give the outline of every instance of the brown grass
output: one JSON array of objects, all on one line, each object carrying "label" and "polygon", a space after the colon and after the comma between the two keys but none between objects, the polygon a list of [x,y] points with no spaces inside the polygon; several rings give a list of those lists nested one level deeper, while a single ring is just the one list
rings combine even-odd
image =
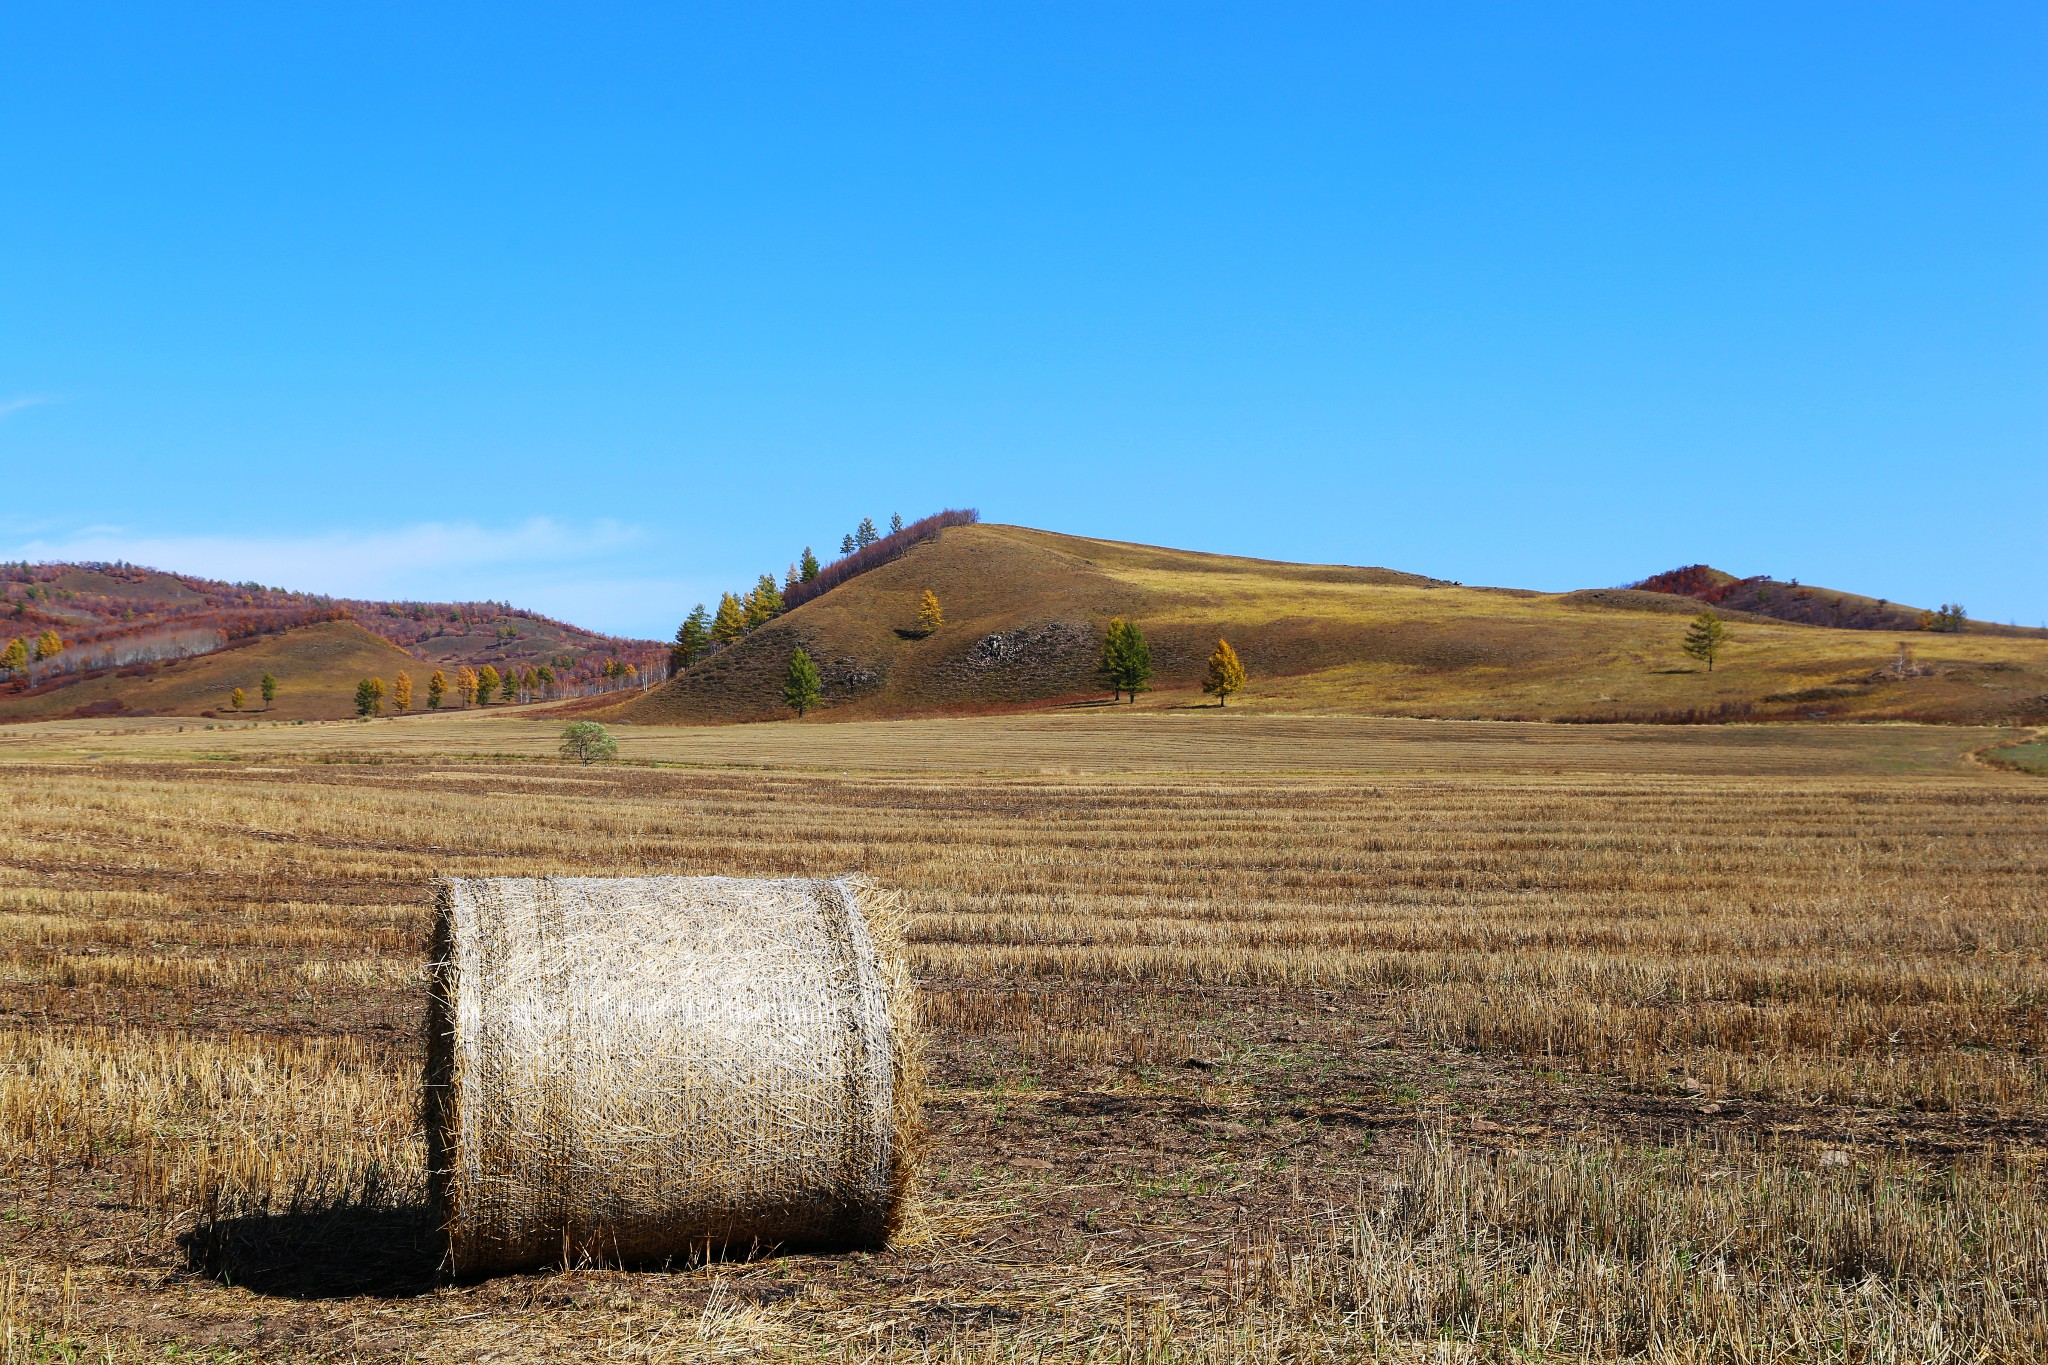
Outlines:
[{"label": "brown grass", "polygon": [[[2048,1287],[2048,935],[2038,909],[2048,877],[2048,785],[1955,761],[1962,740],[1761,747],[1737,732],[1673,758],[1660,733],[1481,727],[1457,735],[1449,772],[1190,771],[1228,748],[1160,719],[1144,730],[989,721],[976,756],[995,771],[898,771],[918,727],[832,726],[869,772],[563,766],[434,756],[510,723],[318,727],[352,747],[309,752],[306,728],[89,737],[109,758],[0,763],[14,805],[0,847],[0,1327],[16,1360],[220,1349],[248,1359],[1295,1359],[2012,1360],[2039,1357]],[[422,1214],[417,970],[432,874],[697,873],[824,875],[862,869],[903,892],[932,1043],[929,1205],[893,1251],[851,1259],[793,1256],[644,1276],[585,1270],[437,1288]],[[1335,754],[1404,753],[1405,729],[1330,728]],[[227,739],[236,758],[199,762],[171,746]],[[1088,748],[1095,774],[1043,774]],[[81,741],[60,726],[32,741],[46,750]]]}]

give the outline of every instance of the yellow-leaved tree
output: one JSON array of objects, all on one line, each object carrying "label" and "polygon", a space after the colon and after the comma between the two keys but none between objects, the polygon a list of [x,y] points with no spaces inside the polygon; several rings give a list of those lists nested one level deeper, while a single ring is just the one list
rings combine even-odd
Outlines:
[{"label": "yellow-leaved tree", "polygon": [[1219,639],[1207,662],[1207,671],[1203,685],[1204,692],[1218,696],[1219,707],[1226,705],[1228,695],[1242,689],[1246,682],[1246,673],[1238,656],[1227,640]]},{"label": "yellow-leaved tree", "polygon": [[410,709],[413,696],[413,684],[408,672],[400,671],[396,676],[390,692],[393,709],[402,714]]},{"label": "yellow-leaved tree", "polygon": [[444,671],[436,669],[429,679],[427,693],[427,702],[429,709],[439,710],[448,688],[448,681]]},{"label": "yellow-leaved tree", "polygon": [[246,701],[246,693],[242,687],[234,687],[229,694],[229,703],[232,710],[241,712]]},{"label": "yellow-leaved tree", "polygon": [[918,624],[921,631],[927,634],[933,633],[943,626],[944,622],[940,603],[934,592],[927,588],[923,590],[918,611]]},{"label": "yellow-leaved tree", "polygon": [[466,665],[459,668],[457,675],[457,692],[465,707],[475,703],[479,684],[478,674]]}]

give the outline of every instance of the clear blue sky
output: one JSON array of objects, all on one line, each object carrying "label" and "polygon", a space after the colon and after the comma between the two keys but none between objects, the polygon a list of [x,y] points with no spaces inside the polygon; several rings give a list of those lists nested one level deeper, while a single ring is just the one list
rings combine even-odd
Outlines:
[{"label": "clear blue sky", "polygon": [[14,5],[0,15],[0,557],[119,557],[292,587],[384,595],[506,598],[608,630],[666,636],[691,603],[836,542],[858,517],[976,504],[990,520],[1267,557],[1389,565],[1466,581],[1557,589],[1617,583],[1694,560],[2038,624],[2048,601],[2048,6],[1952,4],[1091,4],[604,6]]}]

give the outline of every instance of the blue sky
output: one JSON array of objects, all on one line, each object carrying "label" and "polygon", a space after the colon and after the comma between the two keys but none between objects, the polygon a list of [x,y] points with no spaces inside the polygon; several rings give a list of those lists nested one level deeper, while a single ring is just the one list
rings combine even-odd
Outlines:
[{"label": "blue sky", "polygon": [[691,603],[831,545],[859,518],[973,504],[993,521],[1277,558],[1381,564],[1472,582],[1555,589],[1616,583],[1696,560],[2036,625],[2048,608],[2048,6],[1944,4],[1288,5],[953,4],[922,6],[10,6],[0,20],[0,558],[115,557],[335,593],[508,599],[607,630],[665,636]]}]

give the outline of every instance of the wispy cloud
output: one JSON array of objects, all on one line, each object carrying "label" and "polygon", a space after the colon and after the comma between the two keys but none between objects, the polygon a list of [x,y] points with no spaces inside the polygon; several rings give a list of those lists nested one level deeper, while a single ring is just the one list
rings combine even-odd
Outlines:
[{"label": "wispy cloud", "polygon": [[0,421],[22,410],[56,402],[55,398],[42,395],[22,395],[8,398],[0,398]]}]

